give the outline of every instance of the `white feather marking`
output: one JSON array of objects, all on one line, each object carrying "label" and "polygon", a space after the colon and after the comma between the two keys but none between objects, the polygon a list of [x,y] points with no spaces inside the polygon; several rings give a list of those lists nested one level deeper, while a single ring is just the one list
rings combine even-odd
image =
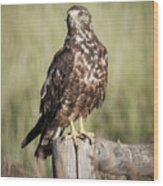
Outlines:
[{"label": "white feather marking", "polygon": [[98,54],[98,51],[96,50],[94,50],[94,54]]},{"label": "white feather marking", "polygon": [[85,53],[89,54],[89,51],[83,43],[81,46],[81,47],[84,51]]},{"label": "white feather marking", "polygon": [[62,107],[63,110],[68,110],[68,106],[65,104],[63,104]]},{"label": "white feather marking", "polygon": [[76,37],[76,44],[80,44],[83,40],[83,38],[81,38],[78,34]]},{"label": "white feather marking", "polygon": [[96,54],[94,57],[94,60],[97,60],[98,58],[98,56]]},{"label": "white feather marking", "polygon": [[86,59],[84,57],[83,60],[84,66],[86,66],[88,70],[91,70],[91,65],[87,63]]},{"label": "white feather marking", "polygon": [[59,75],[60,77],[60,71],[57,69],[56,73],[58,77]]},{"label": "white feather marking", "polygon": [[53,135],[53,140],[59,137],[60,133],[61,133],[62,127],[58,127],[56,131],[54,137]]},{"label": "white feather marking", "polygon": [[50,81],[50,77],[48,77],[43,86],[43,95],[42,93],[41,98],[42,100],[45,96],[47,92],[47,86],[49,85]]},{"label": "white feather marking", "polygon": [[91,40],[92,36],[91,32],[90,32],[86,30],[85,32],[88,36],[89,40],[90,38]]},{"label": "white feather marking", "polygon": [[109,59],[108,58],[108,54],[106,52],[105,56],[105,60]]},{"label": "white feather marking", "polygon": [[68,12],[72,17],[76,17],[78,15],[79,11],[80,10],[71,10]]},{"label": "white feather marking", "polygon": [[86,44],[90,46],[88,47],[93,47],[91,48],[95,47],[95,44],[94,43],[88,43]]},{"label": "white feather marking", "polygon": [[65,100],[65,104],[67,105],[70,104],[70,100]]},{"label": "white feather marking", "polygon": [[76,62],[81,54],[81,52],[77,52],[75,56],[75,62]]},{"label": "white feather marking", "polygon": [[41,95],[41,99],[43,99],[45,96],[47,92],[47,87],[46,89],[45,87],[46,90],[42,92],[44,93]]},{"label": "white feather marking", "polygon": [[104,66],[106,63],[107,62],[103,59],[101,59],[101,64]]},{"label": "white feather marking", "polygon": [[93,74],[92,72],[89,78],[89,81],[92,82],[97,80]]}]

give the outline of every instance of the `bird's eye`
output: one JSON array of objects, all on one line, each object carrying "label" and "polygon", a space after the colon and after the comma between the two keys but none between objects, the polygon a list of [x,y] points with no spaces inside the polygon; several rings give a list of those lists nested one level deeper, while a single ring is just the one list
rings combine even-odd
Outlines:
[{"label": "bird's eye", "polygon": [[79,12],[78,15],[80,18],[83,14],[83,12]]}]

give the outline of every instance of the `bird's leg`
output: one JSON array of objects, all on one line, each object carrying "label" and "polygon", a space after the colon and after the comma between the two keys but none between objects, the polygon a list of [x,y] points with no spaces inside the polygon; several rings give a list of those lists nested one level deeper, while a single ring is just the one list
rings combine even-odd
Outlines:
[{"label": "bird's leg", "polygon": [[78,133],[75,128],[74,125],[73,121],[70,121],[71,133],[72,134],[77,135]]},{"label": "bird's leg", "polygon": [[86,132],[86,130],[85,130],[82,117],[80,117],[80,122],[79,120],[80,124],[80,134],[83,135],[83,136],[88,138],[91,143],[93,142],[94,133],[90,132]]},{"label": "bird's leg", "polygon": [[77,141],[76,140],[79,135],[79,134],[76,130],[74,126],[74,123],[71,119],[70,122],[70,128],[71,132],[70,133],[67,137],[68,138],[72,138],[75,144],[77,144]]},{"label": "bird's leg", "polygon": [[82,118],[79,119],[80,121],[79,120],[80,124],[80,133],[85,133],[84,124],[83,123],[83,119]]}]

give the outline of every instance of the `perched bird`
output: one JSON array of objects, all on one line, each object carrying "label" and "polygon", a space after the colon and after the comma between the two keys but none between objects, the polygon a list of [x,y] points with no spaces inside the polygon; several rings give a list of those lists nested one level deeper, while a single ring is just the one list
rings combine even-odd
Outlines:
[{"label": "perched bird", "polygon": [[[67,23],[68,31],[63,48],[56,53],[48,70],[46,79],[42,87],[41,92],[40,112],[40,116],[36,125],[28,134],[21,144],[22,149],[41,133],[40,141],[36,150],[35,157],[46,158],[47,155],[46,148],[51,142],[53,140],[62,135],[63,131],[67,126],[71,125],[71,135],[75,140],[80,134],[91,138],[91,133],[87,133],[84,129],[82,119],[84,119],[91,113],[94,108],[99,108],[104,101],[105,97],[107,82],[107,77],[108,57],[107,50],[104,46],[98,39],[93,30],[91,15],[88,10],[88,9],[82,6],[72,6],[67,12]],[[78,119],[80,120],[80,132],[76,132],[73,122]]]}]

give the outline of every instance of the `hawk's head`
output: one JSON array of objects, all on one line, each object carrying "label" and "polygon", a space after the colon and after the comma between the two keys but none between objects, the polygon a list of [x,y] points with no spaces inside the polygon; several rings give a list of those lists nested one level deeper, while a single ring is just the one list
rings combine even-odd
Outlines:
[{"label": "hawk's head", "polygon": [[67,22],[68,26],[70,29],[73,28],[84,28],[82,27],[86,28],[86,27],[90,29],[91,27],[91,15],[88,10],[89,9],[84,8],[86,7],[80,6],[72,6],[67,12]]}]

